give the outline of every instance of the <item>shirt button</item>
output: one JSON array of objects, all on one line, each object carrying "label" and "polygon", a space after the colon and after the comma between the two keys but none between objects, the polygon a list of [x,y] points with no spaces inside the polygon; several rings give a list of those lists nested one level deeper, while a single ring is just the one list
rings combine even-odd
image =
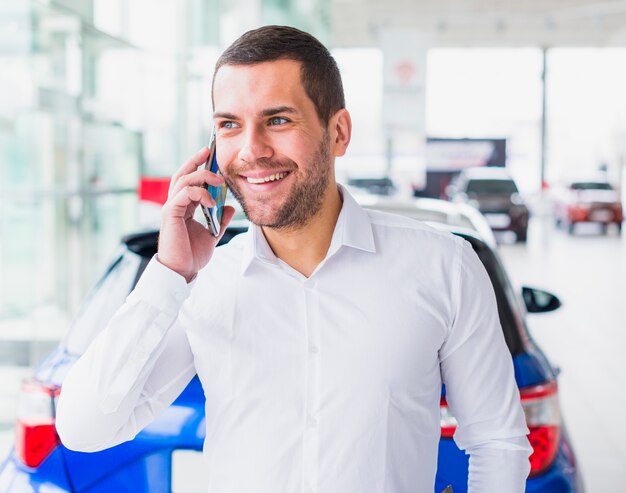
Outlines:
[{"label": "shirt button", "polygon": [[311,428],[316,428],[318,424],[317,420],[315,418],[311,417],[309,417],[308,422],[308,426]]},{"label": "shirt button", "polygon": [[319,353],[319,347],[315,345],[311,345],[309,348],[309,350],[311,354],[315,354]]}]

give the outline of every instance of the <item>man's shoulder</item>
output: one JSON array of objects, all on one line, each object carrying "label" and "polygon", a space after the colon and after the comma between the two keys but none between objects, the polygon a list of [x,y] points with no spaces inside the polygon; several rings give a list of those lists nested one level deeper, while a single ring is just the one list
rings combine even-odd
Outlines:
[{"label": "man's shoulder", "polygon": [[412,240],[421,243],[434,243],[440,246],[448,246],[453,249],[464,241],[461,238],[448,231],[438,229],[422,221],[401,215],[392,213],[366,209],[375,234],[377,233],[383,238],[391,240],[402,238],[403,241]]}]

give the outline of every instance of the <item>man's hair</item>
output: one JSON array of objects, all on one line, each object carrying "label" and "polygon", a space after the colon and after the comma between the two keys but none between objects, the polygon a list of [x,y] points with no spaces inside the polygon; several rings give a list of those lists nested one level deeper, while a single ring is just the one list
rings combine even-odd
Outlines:
[{"label": "man's hair", "polygon": [[265,26],[247,32],[240,37],[229,47],[225,50],[216,63],[213,79],[213,85],[218,69],[224,65],[250,65],[259,63],[284,59],[296,61],[301,63],[300,77],[305,91],[314,104],[319,118],[326,125],[331,116],[340,109],[345,107],[344,93],[339,69],[334,59],[326,47],[312,35],[289,26]]}]

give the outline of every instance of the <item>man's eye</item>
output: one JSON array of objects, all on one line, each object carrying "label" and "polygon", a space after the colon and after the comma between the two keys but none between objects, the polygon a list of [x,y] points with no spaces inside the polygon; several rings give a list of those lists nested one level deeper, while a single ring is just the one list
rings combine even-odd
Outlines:
[{"label": "man's eye", "polygon": [[233,121],[224,120],[222,121],[218,121],[217,120],[216,125],[218,129],[229,130],[237,128],[238,126],[237,122]]},{"label": "man's eye", "polygon": [[285,123],[287,123],[288,120],[286,118],[280,117],[272,117],[269,121],[270,125],[281,125]]}]

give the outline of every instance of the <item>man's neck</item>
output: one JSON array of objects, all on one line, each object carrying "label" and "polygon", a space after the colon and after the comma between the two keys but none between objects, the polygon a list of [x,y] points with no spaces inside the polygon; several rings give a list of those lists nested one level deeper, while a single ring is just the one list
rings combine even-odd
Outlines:
[{"label": "man's neck", "polygon": [[271,228],[262,228],[267,241],[275,255],[304,276],[309,277],[326,256],[330,245],[335,227],[342,205],[342,199],[335,183],[327,191],[322,206],[316,215],[311,218],[304,226],[291,230],[279,230]]}]

